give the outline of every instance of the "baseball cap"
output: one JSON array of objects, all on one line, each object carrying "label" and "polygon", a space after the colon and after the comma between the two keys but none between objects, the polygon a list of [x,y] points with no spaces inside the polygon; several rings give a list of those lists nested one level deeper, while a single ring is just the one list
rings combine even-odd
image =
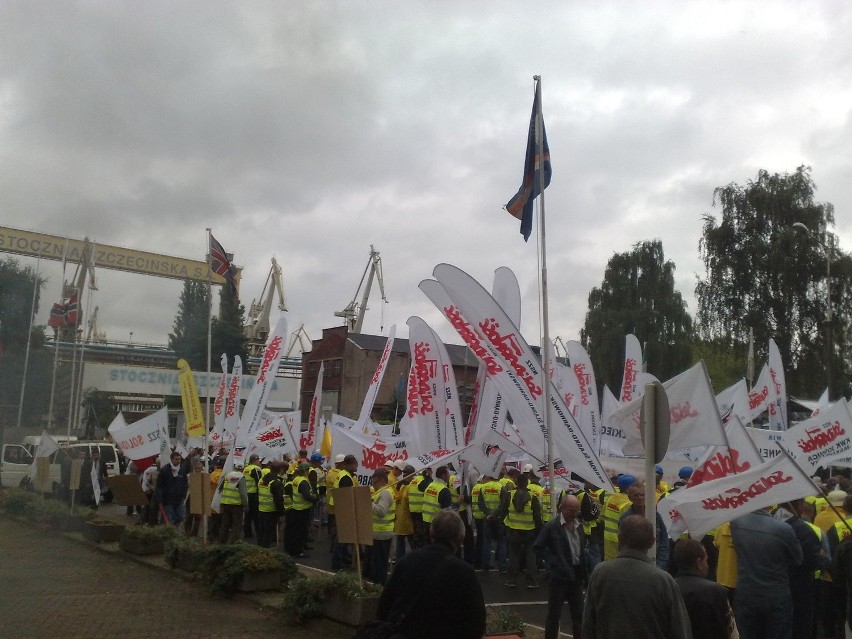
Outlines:
[{"label": "baseball cap", "polygon": [[393,460],[388,459],[383,465],[384,467],[393,468],[395,467],[395,464]]},{"label": "baseball cap", "polygon": [[847,495],[847,493],[841,490],[835,490],[828,493],[827,497],[827,501],[832,505],[837,507],[841,507]]},{"label": "baseball cap", "polygon": [[655,464],[655,474],[662,475],[664,474],[664,471],[661,465],[657,464],[656,466]]},{"label": "baseball cap", "polygon": [[311,468],[309,463],[305,462],[302,462],[298,464],[297,470],[300,472],[307,470]]},{"label": "baseball cap", "polygon": [[337,464],[342,463],[346,457],[342,454],[337,454],[334,459],[336,465]]}]

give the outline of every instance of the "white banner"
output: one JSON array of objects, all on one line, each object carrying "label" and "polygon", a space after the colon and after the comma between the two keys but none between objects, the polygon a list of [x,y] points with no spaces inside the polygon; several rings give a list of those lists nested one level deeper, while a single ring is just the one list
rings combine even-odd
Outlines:
[{"label": "white banner", "polygon": [[[715,398],[702,361],[691,368],[668,381],[664,385],[668,398],[670,413],[670,429],[669,450],[683,449],[703,445],[725,445],[724,431]],[[639,412],[644,394],[637,394],[636,398],[624,405],[613,415],[612,422],[626,433],[628,441],[624,448],[624,454],[644,455],[639,424]]]},{"label": "white banner", "polygon": [[734,416],[738,417],[741,423],[745,424],[750,421],[749,396],[747,386],[745,379],[741,379],[731,386],[725,389],[716,395],[716,401],[723,423],[727,425]]},{"label": "white banner", "polygon": [[788,425],[787,412],[787,397],[785,377],[784,371],[779,350],[774,340],[769,339],[768,366],[771,383],[770,390],[769,420],[769,430],[786,430]]},{"label": "white banner", "polygon": [[[506,313],[486,290],[465,272],[449,264],[438,264],[432,272],[453,303],[453,307],[439,307],[448,317],[453,316],[451,322],[482,361],[492,366],[497,364],[494,374],[496,379],[502,380],[501,396],[513,395],[522,401],[515,402],[526,410],[517,413],[509,406],[515,425],[521,428],[529,448],[537,449],[536,442],[543,451],[548,434],[564,465],[597,486],[612,489],[609,477],[585,436],[569,412],[558,392],[552,392],[546,420],[542,410],[543,385],[551,382],[543,372],[541,363]],[[504,375],[507,370],[513,371],[513,376]]]},{"label": "white banner", "polygon": [[574,340],[569,340],[566,345],[571,370],[577,381],[578,389],[577,403],[579,408],[578,423],[595,450],[599,450],[601,420],[599,406],[600,406],[597,389],[595,375],[591,360],[585,348],[578,342]]},{"label": "white banner", "polygon": [[464,455],[465,460],[475,467],[481,475],[488,475],[495,479],[499,477],[501,471],[510,454],[522,452],[521,449],[504,437],[498,431],[488,430],[483,432],[474,441]]},{"label": "white banner", "polygon": [[299,448],[306,450],[310,453],[316,448],[316,439],[322,417],[320,403],[321,403],[324,374],[324,362],[321,362],[318,373],[317,381],[311,403],[309,413],[307,431],[303,434],[300,433],[299,444]]},{"label": "white banner", "polygon": [[168,412],[165,407],[129,425],[122,425],[124,421],[123,416],[120,421],[116,418],[110,426],[108,430],[115,444],[129,460],[138,460],[156,455],[161,452],[161,444],[165,433],[165,442],[167,447],[169,446],[168,433]]},{"label": "white banner", "polygon": [[209,443],[215,447],[220,447],[223,441],[225,414],[225,408],[227,397],[228,380],[227,367],[227,355],[223,353],[220,359],[220,363],[222,374],[213,405],[213,428],[209,436]]},{"label": "white banner", "polygon": [[409,335],[410,365],[407,389],[407,417],[414,428],[421,450],[435,450],[445,448],[445,398],[443,392],[443,371],[436,343],[438,339],[425,321],[418,317],[413,316],[408,319]]},{"label": "white banner", "polygon": [[773,459],[779,455],[782,454],[778,444],[783,442],[783,433],[759,428],[746,427],[746,430],[757,448],[762,458],[766,461]]},{"label": "white banner", "polygon": [[757,419],[763,412],[767,410],[771,401],[770,392],[772,385],[768,365],[764,365],[758,377],[757,381],[749,393],[749,408],[751,412],[751,420]]},{"label": "white banner", "polygon": [[240,391],[242,380],[242,363],[240,355],[236,355],[230,376],[224,415],[224,432],[223,437],[226,441],[230,440],[233,441],[237,432],[240,418]]},{"label": "white banner", "polygon": [[640,385],[640,375],[642,372],[642,365],[643,361],[641,344],[635,335],[629,334],[625,338],[625,357],[623,371],[623,379],[620,392],[620,403],[626,403],[631,402],[639,396],[643,389]]},{"label": "white banner", "polygon": [[240,419],[237,435],[237,441],[238,445],[252,432],[260,426],[261,418],[274,380],[278,370],[283,351],[284,342],[287,336],[287,320],[283,317],[279,317],[274,330],[270,333],[257,374],[255,383],[243,409],[243,413]]},{"label": "white banner", "polygon": [[616,457],[624,457],[623,449],[627,441],[627,434],[618,424],[614,423],[612,417],[617,411],[620,405],[617,399],[605,384],[602,393],[602,425],[598,450],[601,456]]},{"label": "white banner", "polygon": [[387,367],[390,355],[394,344],[396,329],[396,324],[390,327],[388,339],[375,372],[372,378],[365,397],[358,420],[358,424],[363,426],[372,422],[371,414]]},{"label": "white banner", "polygon": [[682,517],[692,537],[698,539],[718,525],[760,508],[819,493],[803,470],[796,467],[793,461],[783,454],[774,460],[741,473],[705,483],[695,487],[674,491],[660,501],[658,505],[658,512],[667,512],[668,518],[675,522]]},{"label": "white banner", "polygon": [[46,430],[43,430],[34,456],[36,459],[49,457],[60,448],[57,442],[48,434]]},{"label": "white banner", "polygon": [[711,481],[734,474],[743,472],[763,463],[763,458],[738,417],[734,415],[726,427],[726,433],[728,440],[728,446],[714,446],[709,448],[708,452],[697,465],[687,485],[689,487],[696,486],[707,481]]},{"label": "white banner", "polygon": [[852,453],[852,420],[846,400],[842,399],[834,403],[831,407],[785,431],[782,436],[783,445],[795,458],[797,462],[811,475],[819,466],[827,467],[835,460],[849,458]]}]

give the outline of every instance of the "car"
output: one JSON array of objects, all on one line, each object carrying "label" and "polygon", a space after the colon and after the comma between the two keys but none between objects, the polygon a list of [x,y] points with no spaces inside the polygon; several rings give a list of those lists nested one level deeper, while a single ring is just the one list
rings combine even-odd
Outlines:
[{"label": "car", "polygon": [[[0,461],[0,485],[7,487],[15,487],[27,485],[30,481],[31,474],[34,457],[40,437],[25,437],[23,444],[4,444]],[[106,465],[108,475],[112,476],[120,474],[118,459],[118,451],[113,443],[101,440],[102,441],[69,441],[61,442],[62,448],[49,457],[50,463],[49,477],[55,493],[61,484],[61,461],[68,455],[72,455],[76,452],[78,458],[84,459],[96,449],[99,451],[101,459]]]}]

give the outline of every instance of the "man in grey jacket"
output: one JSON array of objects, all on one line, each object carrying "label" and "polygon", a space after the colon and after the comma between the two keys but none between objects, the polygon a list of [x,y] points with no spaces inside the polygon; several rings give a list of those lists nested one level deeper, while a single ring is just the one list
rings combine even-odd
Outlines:
[{"label": "man in grey jacket", "polygon": [[583,617],[583,639],[622,639],[626,637],[664,639],[692,639],[691,624],[679,590],[672,576],[656,567],[646,554],[655,542],[654,528],[644,517],[633,515],[621,520],[618,535],[619,551],[617,557],[597,565],[591,574]]}]

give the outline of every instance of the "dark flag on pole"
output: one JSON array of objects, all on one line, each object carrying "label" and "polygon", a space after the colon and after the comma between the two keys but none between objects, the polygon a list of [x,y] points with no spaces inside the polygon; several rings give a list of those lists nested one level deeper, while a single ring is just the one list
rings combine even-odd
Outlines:
[{"label": "dark flag on pole", "polygon": [[236,274],[236,268],[231,264],[232,255],[230,258],[220,243],[210,233],[210,244],[209,251],[210,267],[213,272],[221,276],[227,281],[230,291],[235,298],[237,297]]},{"label": "dark flag on pole", "polygon": [[[544,189],[550,184],[552,172],[549,151],[543,119],[539,112],[540,106],[539,82],[536,82],[535,96],[529,129],[524,171],[522,185],[518,191],[505,207],[508,212],[521,221],[521,233],[527,242],[532,230],[533,204],[535,198],[542,192],[540,172],[543,165]],[[536,138],[536,122],[538,118],[541,123],[541,157],[538,153],[538,146]]]}]

